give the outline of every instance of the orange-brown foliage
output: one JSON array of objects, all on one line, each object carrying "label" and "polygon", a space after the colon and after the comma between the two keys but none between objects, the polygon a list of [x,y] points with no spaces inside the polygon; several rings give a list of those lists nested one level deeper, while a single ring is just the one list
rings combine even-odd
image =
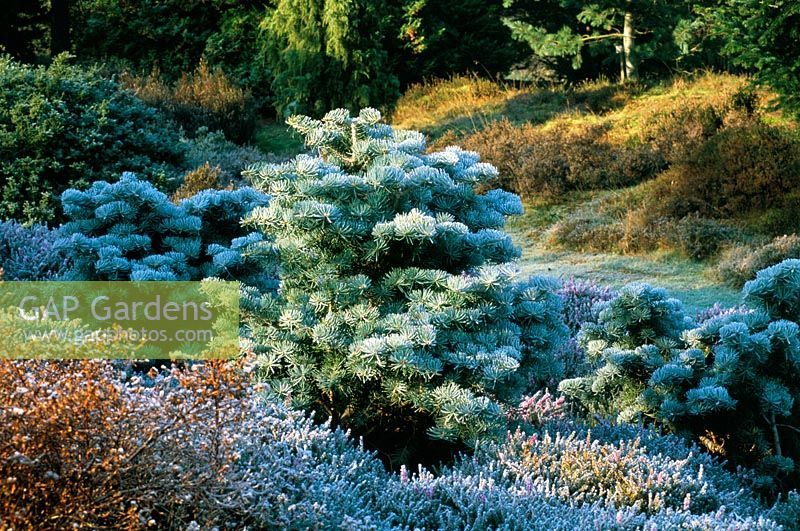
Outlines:
[{"label": "orange-brown foliage", "polygon": [[0,527],[18,529],[137,529],[146,527],[183,528],[192,521],[204,526],[217,522],[226,511],[237,509],[235,504],[227,502],[220,479],[234,459],[231,443],[238,435],[235,426],[247,412],[239,404],[247,386],[237,372],[221,362],[144,376],[127,378],[109,362],[96,360],[64,361],[1,361],[0,371]]}]

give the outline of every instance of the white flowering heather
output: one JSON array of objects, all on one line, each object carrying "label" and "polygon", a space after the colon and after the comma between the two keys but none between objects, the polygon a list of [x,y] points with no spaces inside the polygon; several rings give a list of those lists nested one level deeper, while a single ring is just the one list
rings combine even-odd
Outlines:
[{"label": "white flowering heather", "polygon": [[519,197],[496,189],[480,195],[474,188],[496,176],[496,168],[480,162],[478,154],[453,147],[427,155],[422,133],[396,130],[380,122],[380,113],[366,108],[354,119],[344,110],[331,111],[321,121],[301,116],[288,120],[318,155],[302,156],[282,165],[262,165],[245,172],[263,192],[273,197],[268,207],[256,208],[244,223],[262,230],[273,242],[265,251],[278,254],[281,266],[281,289],[277,298],[245,303],[262,311],[250,324],[262,375],[276,393],[299,406],[307,407],[373,441],[381,438],[401,447],[426,432],[433,438],[474,443],[480,438],[503,429],[502,399],[517,400],[532,371],[551,372],[551,353],[566,335],[554,281],[539,278],[519,280],[517,269],[508,263],[521,254],[502,230],[506,216],[523,212]]}]

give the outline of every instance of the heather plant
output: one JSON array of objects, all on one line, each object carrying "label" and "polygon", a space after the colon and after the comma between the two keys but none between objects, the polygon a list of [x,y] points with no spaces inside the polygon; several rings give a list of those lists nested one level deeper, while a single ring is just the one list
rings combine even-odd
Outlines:
[{"label": "heather plant", "polygon": [[281,292],[261,302],[249,325],[259,359],[259,373],[278,396],[324,415],[366,437],[368,443],[390,450],[426,443],[424,436],[472,444],[503,429],[502,399],[516,400],[531,377],[553,378],[552,353],[566,335],[555,281],[539,278],[519,281],[515,268],[507,262],[520,254],[501,230],[505,216],[522,212],[519,197],[496,189],[480,195],[473,187],[497,175],[493,166],[479,162],[478,154],[453,147],[427,155],[423,134],[395,129],[380,123],[380,113],[367,108],[354,118],[345,110],[330,111],[321,121],[296,115],[289,120],[317,156],[302,155],[283,165],[265,165],[247,172],[259,188],[272,197],[269,207],[256,208],[244,223],[262,230],[271,242],[262,248],[277,255],[281,266]]},{"label": "heather plant", "polygon": [[98,180],[86,191],[71,189],[62,194],[63,209],[70,221],[63,226],[61,237],[56,243],[74,262],[73,278],[87,280],[196,280],[211,276],[252,282],[261,287],[269,280],[261,267],[265,262],[247,258],[242,251],[250,244],[261,239],[261,234],[244,232],[238,221],[255,208],[267,204],[268,197],[250,188],[231,190],[206,190],[174,205],[167,196],[133,174],[127,173],[116,184]]},{"label": "heather plant", "polygon": [[14,62],[6,57],[0,59],[0,185],[0,219],[14,218],[20,221],[59,221],[63,219],[58,203],[59,194],[71,187],[83,187],[95,180],[117,178],[123,170],[136,172],[165,190],[172,186],[182,160],[177,134],[156,111],[111,80],[103,78],[96,68],[85,69],[67,64],[67,55],[57,57],[48,67],[35,67]]},{"label": "heather plant", "polygon": [[[625,312],[623,307],[613,301],[606,316],[602,312],[599,327],[586,334],[589,350],[599,352],[604,364],[591,375],[562,382],[560,389],[588,407],[618,413],[621,418],[628,420],[636,418],[656,423],[675,432],[691,435],[711,451],[724,456],[733,463],[754,467],[761,474],[756,486],[770,488],[797,485],[797,460],[800,456],[800,442],[797,429],[799,414],[793,398],[799,394],[800,359],[800,260],[788,260],[757,273],[756,279],[747,283],[743,291],[745,303],[752,310],[721,313],[677,337],[676,319],[662,314],[660,327],[673,333],[638,334],[633,332],[628,316],[644,316],[639,312]],[[607,341],[611,337],[621,337],[624,341]],[[620,328],[616,325],[630,323]]]},{"label": "heather plant", "polygon": [[185,151],[186,164],[192,168],[197,168],[207,163],[213,167],[219,167],[220,171],[219,182],[226,185],[231,182],[237,183],[241,182],[241,174],[244,169],[259,162],[265,162],[270,159],[254,147],[240,146],[226,139],[224,134],[220,131],[211,132],[205,127],[201,127],[195,133],[193,138],[181,138],[181,144]]},{"label": "heather plant", "polygon": [[[375,455],[358,446],[344,433],[305,415],[265,401],[248,379],[251,358],[233,362],[214,362],[138,375],[108,361],[0,362],[0,478],[0,520],[5,526],[49,530],[67,527],[144,529],[149,528],[252,528],[275,529],[341,528],[402,529],[660,529],[665,528],[778,529],[773,514],[789,522],[796,507],[787,502],[769,511],[745,491],[747,474],[732,475],[707,455],[673,437],[661,437],[652,431],[623,426],[596,429],[589,434],[581,426],[564,424],[565,434],[546,434],[553,424],[542,427],[535,439],[518,432],[504,442],[489,446],[434,474],[420,466],[413,474],[403,467],[399,474],[387,472]],[[121,347],[113,344],[87,344],[68,347],[101,357]],[[615,474],[618,469],[637,472],[628,478]]]},{"label": "heather plant", "polygon": [[212,168],[207,161],[201,166],[187,173],[183,177],[183,182],[179,188],[172,194],[171,198],[174,203],[179,203],[182,199],[187,199],[202,191],[220,189],[220,180],[221,168],[218,166]]},{"label": "heather plant", "polygon": [[731,247],[723,253],[716,268],[716,275],[719,279],[737,287],[743,286],[746,282],[755,278],[757,272],[770,266],[775,265],[787,259],[794,258],[800,258],[800,238],[795,234],[777,236],[769,242],[759,246],[741,245]]},{"label": "heather plant", "polygon": [[56,278],[66,272],[69,266],[69,260],[64,252],[56,248],[55,243],[60,236],[60,232],[49,228],[41,223],[26,227],[14,221],[0,222],[0,267],[3,271],[5,280],[16,281],[43,280]]},{"label": "heather plant", "polygon": [[[660,153],[646,144],[626,145],[609,138],[609,127],[605,125],[583,125],[578,129],[559,122],[553,127],[545,129],[533,124],[515,124],[506,119],[491,123],[462,140],[466,148],[477,150],[485,154],[486,159],[499,168],[500,176],[496,184],[519,194],[525,199],[543,196],[556,196],[570,190],[604,189],[628,186],[651,178],[664,168],[665,162]],[[452,140],[446,136],[436,144],[441,145]]]},{"label": "heather plant", "polygon": [[179,80],[172,86],[163,80],[157,70],[147,76],[140,77],[127,73],[121,76],[122,83],[146,103],[162,111],[184,129],[186,133],[193,134],[201,127],[223,131],[227,139],[237,143],[244,143],[250,140],[255,129],[255,113],[251,95],[245,90],[233,84],[221,69],[209,67],[205,60],[201,59],[198,66],[191,74],[183,73]]},{"label": "heather plant", "polygon": [[609,286],[601,286],[592,281],[571,278],[564,282],[557,292],[563,300],[565,322],[573,334],[579,331],[583,323],[590,322],[596,322],[598,316],[595,310],[597,303],[609,301],[616,295]]},{"label": "heather plant", "polygon": [[563,315],[571,336],[553,352],[549,365],[553,368],[544,374],[535,372],[530,378],[529,383],[531,389],[539,389],[543,387],[554,390],[562,379],[587,375],[596,362],[587,357],[586,350],[575,337],[579,332],[584,323],[596,323],[598,317],[599,307],[597,303],[610,300],[616,294],[607,286],[602,287],[591,281],[569,279],[561,284],[556,292],[562,300]]},{"label": "heather plant", "polygon": [[714,303],[711,307],[705,308],[697,311],[697,312],[693,318],[694,322],[701,325],[713,318],[736,314],[744,314],[752,312],[754,310],[750,310],[743,306],[726,308],[719,303]]}]

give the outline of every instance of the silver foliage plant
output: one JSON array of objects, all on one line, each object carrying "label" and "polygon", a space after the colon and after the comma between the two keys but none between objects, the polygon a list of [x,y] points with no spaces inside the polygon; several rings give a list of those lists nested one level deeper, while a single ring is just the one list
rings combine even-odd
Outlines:
[{"label": "silver foliage plant", "polygon": [[255,311],[248,324],[263,380],[283,399],[333,418],[334,423],[376,438],[382,433],[396,441],[421,435],[473,445],[487,435],[502,433],[505,419],[502,403],[518,400],[532,373],[541,374],[559,370],[551,355],[566,335],[556,281],[542,278],[522,279],[512,261],[521,254],[502,230],[506,216],[522,213],[520,197],[498,189],[478,194],[475,187],[497,176],[496,168],[479,160],[478,154],[455,147],[426,154],[425,138],[420,132],[396,130],[380,122],[380,112],[364,108],[356,118],[339,108],[319,120],[297,115],[287,122],[302,135],[314,155],[302,155],[282,165],[257,165],[244,173],[256,187],[273,198],[268,206],[255,209],[243,223],[261,230],[269,241],[255,251],[277,256],[281,270],[281,286],[277,297],[246,298],[244,304]]}]

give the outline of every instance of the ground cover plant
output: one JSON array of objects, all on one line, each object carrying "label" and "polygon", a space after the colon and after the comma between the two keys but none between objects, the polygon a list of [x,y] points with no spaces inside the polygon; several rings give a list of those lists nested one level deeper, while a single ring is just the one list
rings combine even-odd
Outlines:
[{"label": "ground cover plant", "polygon": [[57,249],[57,242],[60,237],[59,231],[50,229],[45,225],[38,224],[28,227],[21,225],[14,221],[0,222],[0,267],[3,271],[3,279],[14,281],[55,279],[65,273],[70,268],[70,262],[65,251]]},{"label": "ground cover plant", "polygon": [[[674,526],[723,529],[774,529],[791,522],[797,499],[770,509],[746,492],[747,477],[730,473],[707,455],[675,438],[659,437],[655,432],[628,427],[598,429],[592,432],[554,419],[532,427],[534,435],[518,434],[434,474],[424,468],[388,473],[376,456],[355,445],[347,434],[278,405],[265,403],[250,383],[248,362],[209,362],[189,368],[133,373],[127,366],[107,361],[26,362],[0,361],[0,432],[6,442],[0,450],[0,475],[5,481],[0,493],[0,520],[6,526],[61,529],[67,526],[137,529],[160,528],[258,527],[295,529],[343,527],[385,529],[421,528],[570,529],[597,526],[606,529],[664,528]],[[95,350],[120,348],[113,345],[87,347]]]}]

